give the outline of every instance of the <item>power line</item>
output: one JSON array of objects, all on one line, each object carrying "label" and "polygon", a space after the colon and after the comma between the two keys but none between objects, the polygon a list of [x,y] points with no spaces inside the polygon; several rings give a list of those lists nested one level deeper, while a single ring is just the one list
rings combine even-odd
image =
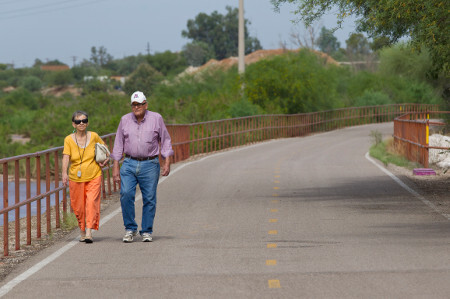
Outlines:
[{"label": "power line", "polygon": [[[1,17],[1,21],[2,20],[17,18],[27,16],[40,14],[55,11],[57,11],[89,5],[107,1],[108,0],[102,0],[92,1],[81,3],[74,5],[69,5],[61,7],[56,7],[50,8],[53,6],[59,6],[62,4],[73,3],[73,0],[68,0],[62,2],[43,5],[7,11],[0,12],[0,15],[6,15],[5,17]],[[31,10],[36,10],[27,13],[25,12]],[[9,16],[7,14],[13,14]]]},{"label": "power line", "polygon": [[67,0],[65,1],[56,3],[52,3],[38,6],[35,6],[23,8],[8,11],[4,11],[0,12],[0,15],[11,13],[14,13],[26,11],[37,9],[45,8],[46,7],[50,7],[56,5],[60,5],[66,3],[73,2],[69,0]]},{"label": "power line", "polygon": [[17,0],[9,0],[7,1],[0,1],[1,6],[2,5],[5,4],[13,3],[17,4],[19,2],[28,2],[33,0],[21,0],[23,1]]}]

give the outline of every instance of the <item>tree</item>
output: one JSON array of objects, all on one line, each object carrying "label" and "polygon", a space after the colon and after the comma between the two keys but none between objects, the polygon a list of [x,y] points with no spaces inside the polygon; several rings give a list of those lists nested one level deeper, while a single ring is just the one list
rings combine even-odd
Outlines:
[{"label": "tree", "polygon": [[311,50],[315,50],[316,48],[316,41],[318,40],[317,33],[317,28],[314,26],[308,26],[305,31],[301,34],[298,32],[291,32],[290,36],[291,38],[292,43],[299,47],[300,48],[307,48]]},{"label": "tree", "polygon": [[163,75],[147,63],[141,63],[137,68],[129,77],[125,83],[124,89],[127,94],[130,94],[137,90],[144,92],[148,97],[152,93],[155,86],[157,84],[163,79]]},{"label": "tree", "polygon": [[113,69],[117,74],[125,76],[130,74],[142,63],[146,62],[146,56],[142,55],[143,54],[139,54],[136,56],[132,56],[124,57],[123,59],[119,59],[115,60],[117,69]]},{"label": "tree", "polygon": [[186,44],[183,48],[183,54],[186,59],[188,64],[192,66],[198,66],[202,65],[215,56],[214,49],[213,51],[212,47],[204,42],[193,42]]},{"label": "tree", "polygon": [[357,17],[358,31],[367,32],[370,38],[388,37],[391,44],[396,43],[401,37],[410,37],[410,42],[414,49],[419,50],[424,46],[428,49],[432,58],[434,69],[432,74],[437,75],[442,71],[446,77],[450,76],[450,48],[448,44],[450,34],[449,13],[449,2],[441,0],[319,0],[271,0],[276,10],[284,3],[297,3],[298,7],[295,11],[304,22],[308,25],[319,19],[328,11],[338,8],[338,28],[342,25],[343,20],[351,14]]},{"label": "tree", "polygon": [[370,47],[369,43],[367,39],[363,34],[359,33],[354,33],[350,35],[350,37],[346,41],[347,49],[346,47],[347,52],[347,56],[352,60],[364,59],[370,52]]},{"label": "tree", "polygon": [[158,52],[153,55],[147,55],[147,62],[154,68],[159,72],[166,76],[171,75],[177,74],[183,71],[188,66],[184,56],[179,53],[174,53],[168,50],[159,54]]},{"label": "tree", "polygon": [[108,55],[107,50],[105,47],[101,46],[97,51],[97,47],[91,47],[91,57],[90,59],[92,63],[100,67],[102,67],[106,65],[112,61],[113,57],[109,54]]},{"label": "tree", "polygon": [[[226,6],[227,14],[223,15],[215,11],[210,15],[203,13],[198,14],[194,20],[190,19],[187,23],[187,30],[182,30],[182,36],[191,39],[195,42],[202,42],[211,46],[214,51],[216,59],[220,60],[232,56],[237,56],[238,52],[238,8],[234,8]],[[245,27],[245,54],[251,53],[262,48],[258,39],[254,37],[250,37],[248,33],[247,26],[248,21],[245,20],[244,29]]]},{"label": "tree", "polygon": [[316,42],[318,46],[321,51],[330,55],[339,50],[340,46],[340,43],[334,35],[332,30],[330,30],[322,26],[321,31],[318,39]]}]

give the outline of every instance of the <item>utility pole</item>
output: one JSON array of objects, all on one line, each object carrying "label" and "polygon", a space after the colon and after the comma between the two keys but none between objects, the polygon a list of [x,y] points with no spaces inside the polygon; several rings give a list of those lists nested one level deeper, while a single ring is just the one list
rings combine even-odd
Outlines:
[{"label": "utility pole", "polygon": [[150,45],[148,41],[147,43],[147,47],[146,52],[147,50],[147,55],[150,55]]},{"label": "utility pole", "polygon": [[239,0],[239,22],[238,43],[238,70],[239,74],[243,74],[245,71],[245,40],[244,35],[245,37],[244,26],[244,0]]},{"label": "utility pole", "polygon": [[71,56],[71,57],[73,60],[73,68],[76,64],[77,56]]}]

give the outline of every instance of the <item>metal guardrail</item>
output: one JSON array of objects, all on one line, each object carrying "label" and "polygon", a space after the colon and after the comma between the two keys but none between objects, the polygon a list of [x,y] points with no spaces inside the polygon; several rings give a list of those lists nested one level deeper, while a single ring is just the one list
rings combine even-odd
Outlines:
[{"label": "metal guardrail", "polygon": [[[439,110],[437,105],[410,104],[347,108],[327,111],[290,115],[263,115],[196,123],[184,125],[166,125],[171,136],[174,154],[171,158],[172,163],[183,161],[194,155],[212,152],[228,148],[271,139],[303,136],[318,132],[323,132],[346,127],[365,124],[393,121],[395,117],[402,115],[408,112],[421,113],[430,113]],[[12,157],[0,159],[0,164],[3,177],[3,208],[0,213],[3,217],[3,238],[2,243],[3,255],[7,257],[12,246],[16,250],[21,249],[20,222],[20,207],[26,206],[26,244],[30,245],[32,241],[32,230],[34,228],[36,239],[40,239],[42,235],[42,217],[46,217],[46,234],[50,235],[53,227],[57,229],[61,227],[61,217],[60,212],[62,208],[62,218],[64,222],[69,206],[66,188],[60,185],[60,166],[63,147],[58,147],[39,152]],[[104,200],[119,188],[113,181],[110,167],[103,167],[102,194]],[[14,183],[14,195],[15,201],[14,205],[9,205],[8,183],[11,178]],[[111,149],[113,148],[115,133],[102,136]],[[36,202],[36,224],[32,227],[31,203]],[[26,200],[20,200],[20,181],[25,182]],[[14,229],[14,246],[10,245],[10,224]],[[12,223],[8,221],[8,212],[15,210],[15,219]],[[31,197],[31,180],[35,181],[36,196]],[[41,189],[41,180],[45,180],[45,193]],[[42,215],[42,201],[45,197],[45,211]],[[50,196],[54,196],[54,206],[51,205]],[[43,162],[45,172],[40,171]],[[62,190],[62,200],[58,196]],[[9,177],[10,172],[15,174]]]},{"label": "metal guardrail", "polygon": [[442,122],[430,121],[430,115],[432,115],[436,118],[440,118],[445,114],[450,113],[449,111],[443,111],[439,112],[435,111],[430,111],[428,112],[412,112],[406,113],[394,119],[394,138],[396,147],[400,149],[409,160],[422,164],[425,168],[429,168],[429,149],[436,149],[449,150],[450,148],[444,147],[429,146],[429,129],[430,125],[435,126],[445,126],[446,124]]}]

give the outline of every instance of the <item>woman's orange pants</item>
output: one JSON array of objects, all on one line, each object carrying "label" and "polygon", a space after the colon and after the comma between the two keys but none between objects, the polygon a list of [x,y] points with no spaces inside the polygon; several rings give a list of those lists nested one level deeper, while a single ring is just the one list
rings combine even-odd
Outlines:
[{"label": "woman's orange pants", "polygon": [[71,206],[76,216],[80,230],[85,231],[86,227],[93,229],[98,230],[100,217],[100,206],[101,184],[101,180],[102,176],[99,177],[87,182],[77,182],[69,181],[69,189],[71,202]]}]

